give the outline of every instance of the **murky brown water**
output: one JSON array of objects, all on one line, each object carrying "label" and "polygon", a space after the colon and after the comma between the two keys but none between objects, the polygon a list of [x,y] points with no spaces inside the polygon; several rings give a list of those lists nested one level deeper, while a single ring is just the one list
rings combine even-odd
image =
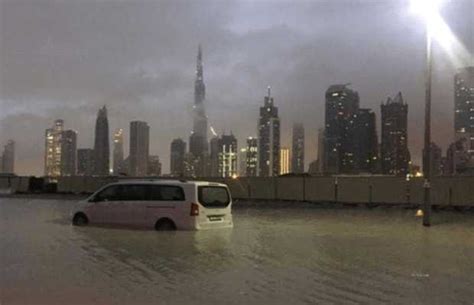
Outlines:
[{"label": "murky brown water", "polygon": [[69,224],[68,214],[72,201],[15,199],[0,199],[1,304],[310,304],[474,304],[474,215],[443,212],[435,214],[436,225],[428,229],[422,227],[413,216],[414,211],[403,210],[297,209],[234,209],[235,228],[231,230],[192,232],[159,232],[91,227],[77,228]]}]

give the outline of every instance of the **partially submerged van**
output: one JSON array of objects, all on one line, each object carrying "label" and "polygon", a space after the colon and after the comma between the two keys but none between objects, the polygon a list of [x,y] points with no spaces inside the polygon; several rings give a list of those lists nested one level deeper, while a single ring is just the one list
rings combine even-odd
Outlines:
[{"label": "partially submerged van", "polygon": [[232,200],[228,187],[224,184],[210,182],[173,180],[128,180],[110,184],[101,188],[87,199],[78,203],[72,212],[72,225],[82,226],[90,223],[99,224],[125,225],[134,227],[151,228],[158,230],[194,230],[233,227],[231,210]]}]

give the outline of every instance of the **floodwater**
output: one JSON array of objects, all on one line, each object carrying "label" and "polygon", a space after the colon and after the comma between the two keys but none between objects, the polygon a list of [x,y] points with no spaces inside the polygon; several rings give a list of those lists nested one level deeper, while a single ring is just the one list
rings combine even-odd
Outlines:
[{"label": "floodwater", "polygon": [[234,208],[234,228],[217,231],[185,232],[161,232],[95,227],[72,227],[67,215],[74,201],[62,200],[16,199],[0,198],[1,304],[282,304],[474,304],[474,215],[449,212],[434,213],[435,224],[430,228],[423,228],[412,210],[394,209],[333,209],[311,208]]}]

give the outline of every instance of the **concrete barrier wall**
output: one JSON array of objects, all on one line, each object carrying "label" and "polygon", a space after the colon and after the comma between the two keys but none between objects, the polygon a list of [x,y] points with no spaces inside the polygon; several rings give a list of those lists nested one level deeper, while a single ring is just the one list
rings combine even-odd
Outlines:
[{"label": "concrete barrier wall", "polygon": [[276,198],[283,200],[290,200],[301,201],[305,200],[305,191],[304,178],[300,177],[281,177],[276,179]]},{"label": "concrete barrier wall", "polygon": [[422,178],[413,178],[408,182],[409,196],[408,203],[414,205],[420,205],[423,203],[424,193],[424,187],[423,189],[424,179]]},{"label": "concrete barrier wall", "polygon": [[260,177],[249,177],[248,180],[250,198],[255,199],[259,199],[273,200],[277,199],[276,194],[276,179],[272,178]]},{"label": "concrete barrier wall", "polygon": [[337,193],[337,201],[351,203],[366,203],[371,202],[371,199],[369,179],[364,177],[341,177],[337,179],[338,192]]},{"label": "concrete barrier wall", "polygon": [[371,186],[372,190],[372,202],[376,203],[385,204],[405,204],[409,203],[408,199],[408,195],[409,185],[405,178],[397,177],[371,177],[368,181]]},{"label": "concrete barrier wall", "polygon": [[[228,185],[234,199],[285,200],[321,202],[360,203],[397,204],[408,204],[419,205],[423,203],[423,178],[415,178],[408,181],[399,177],[337,177],[337,191],[336,190],[336,177],[279,177],[275,178],[257,177],[242,177],[235,179],[211,178],[199,179],[224,183]],[[474,206],[474,177],[434,177],[431,184],[431,200],[433,204],[444,206]],[[120,180],[116,177],[94,177],[74,176],[58,178],[57,191],[64,193],[92,193],[107,184]],[[30,187],[30,177],[14,177],[0,177],[0,189],[9,189],[13,192],[28,192]]]},{"label": "concrete barrier wall", "polygon": [[306,177],[304,183],[305,181],[305,196],[306,201],[318,202],[319,201],[331,202],[336,200],[335,195],[335,179],[331,177]]},{"label": "concrete barrier wall", "polygon": [[62,177],[58,178],[57,187],[57,191],[61,193],[77,193],[75,194],[84,193],[92,193],[96,191],[103,186],[110,183],[118,181],[118,178],[114,177],[99,177],[77,176],[72,176],[68,177]]},{"label": "concrete barrier wall", "polygon": [[447,199],[449,204],[454,205],[467,205],[474,206],[474,195],[473,191],[474,187],[474,177],[464,178],[456,177],[451,178],[439,178],[438,185],[444,185],[444,196],[441,198],[446,198],[446,192],[447,194]]},{"label": "concrete barrier wall", "polygon": [[9,189],[11,186],[11,177],[0,177],[0,189]]},{"label": "concrete barrier wall", "polygon": [[225,180],[221,182],[227,184],[232,195],[233,200],[234,199],[248,199],[252,198],[249,195],[250,191],[249,188],[248,179],[244,178],[240,178],[236,179],[225,179]]},{"label": "concrete barrier wall", "polygon": [[15,187],[14,192],[19,193],[27,193],[29,190],[29,177],[18,177],[17,182]]}]

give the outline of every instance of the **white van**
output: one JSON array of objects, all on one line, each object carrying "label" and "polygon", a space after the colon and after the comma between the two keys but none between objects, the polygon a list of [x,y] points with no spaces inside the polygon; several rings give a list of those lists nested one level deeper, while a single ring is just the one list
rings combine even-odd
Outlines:
[{"label": "white van", "polygon": [[153,228],[157,230],[174,230],[178,229],[191,230],[218,228],[227,228],[233,226],[231,210],[232,201],[228,187],[224,184],[210,182],[166,180],[128,180],[107,185],[97,191],[87,199],[79,203],[72,213],[72,223],[79,226],[91,223],[102,224],[124,225],[145,228]]}]

